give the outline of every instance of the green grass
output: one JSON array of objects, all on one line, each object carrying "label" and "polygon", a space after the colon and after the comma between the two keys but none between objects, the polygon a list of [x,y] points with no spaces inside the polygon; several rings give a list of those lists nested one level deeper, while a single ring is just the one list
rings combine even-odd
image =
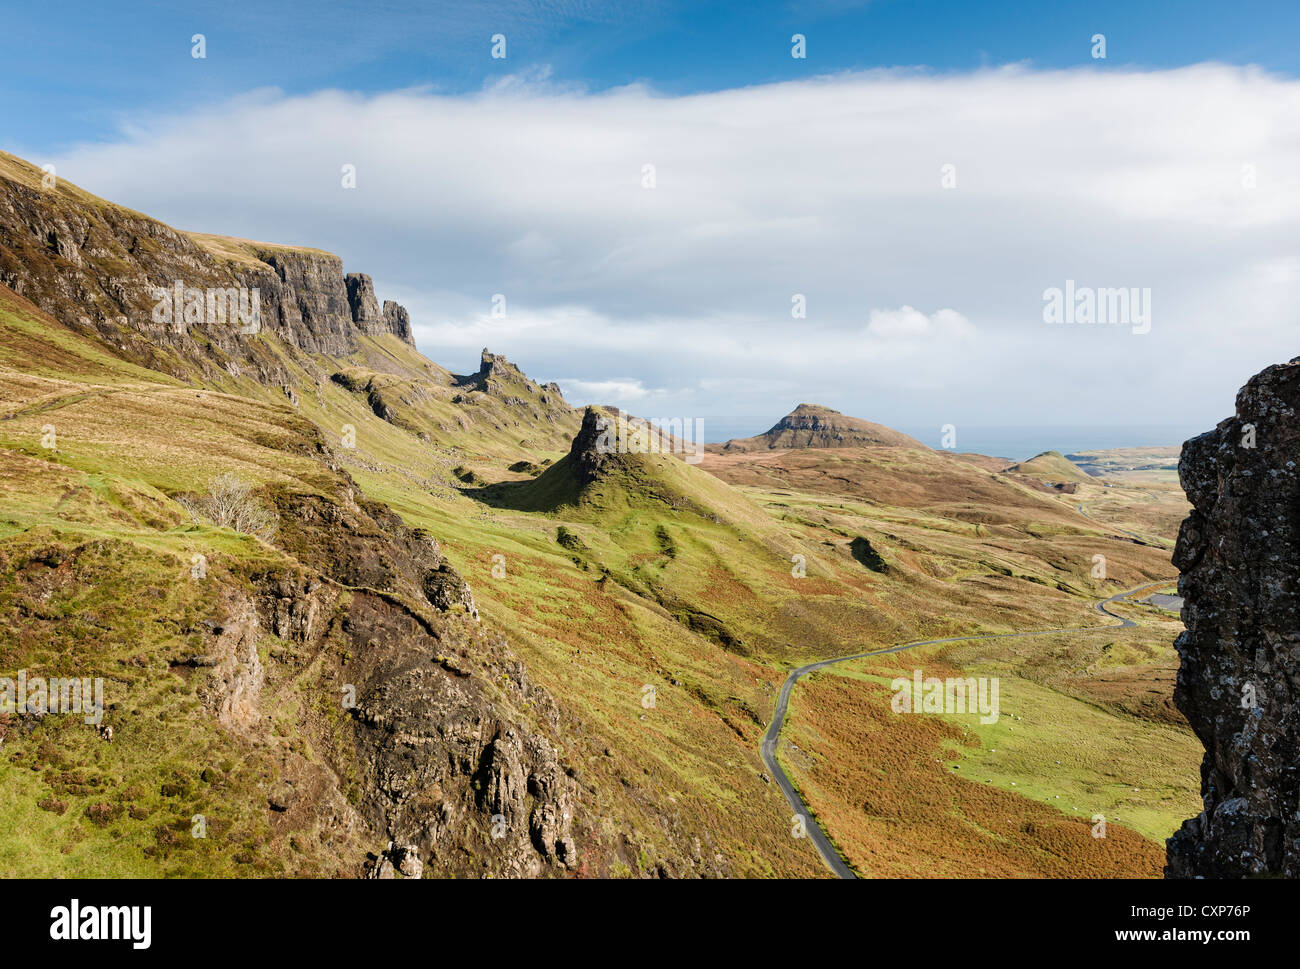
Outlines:
[{"label": "green grass", "polygon": [[[1119,716],[1022,678],[1000,675],[1001,719],[987,726],[971,715],[951,717],[980,739],[980,746],[962,751],[959,766],[972,777],[1047,803],[1067,814],[1088,818],[1099,814],[1133,829],[1161,844],[1188,818],[1200,812],[1199,791],[1187,781],[1198,772],[1203,750],[1188,729]],[[965,671],[977,676],[989,674],[978,666]]]},{"label": "green grass", "polygon": [[[207,580],[191,580],[188,561],[126,542],[74,536],[35,529],[1,545],[0,615],[5,615],[0,668],[33,676],[99,677],[104,681],[104,722],[115,730],[110,744],[79,714],[51,714],[35,723],[9,719],[0,777],[7,794],[0,812],[6,829],[22,836],[0,840],[0,872],[10,877],[267,874],[284,870],[283,860],[268,846],[264,785],[275,769],[268,753],[242,749],[212,717],[197,692],[201,679],[169,666],[169,660],[204,651],[202,620],[221,614],[215,599],[240,578],[228,574],[224,555],[212,553]],[[201,813],[207,820],[207,837],[191,838],[192,818]],[[61,580],[60,566],[75,568],[76,582]]]},{"label": "green grass", "polygon": [[[23,837],[0,842],[0,869],[20,873],[209,873],[330,872],[330,849],[306,833],[292,855],[267,830],[265,786],[275,780],[275,759],[215,726],[191,680],[165,662],[203,641],[194,624],[216,611],[215,590],[240,591],[253,571],[289,566],[283,554],[230,531],[192,523],[172,498],[225,470],[273,488],[330,495],[339,482],[322,462],[335,461],[363,495],[389,504],[410,526],[426,528],[471,585],[487,625],[506,634],[529,674],[561,703],[565,761],[583,774],[584,808],[614,869],[641,875],[667,859],[686,873],[821,875],[820,861],[789,838],[787,806],[775,785],[763,784],[757,748],[784,672],[798,662],[915,638],[1066,624],[1109,586],[1088,577],[1091,555],[1100,547],[1112,561],[1113,584],[1167,573],[1167,555],[1110,539],[1049,496],[918,452],[806,456],[814,478],[749,480],[736,486],[671,457],[645,455],[620,463],[594,487],[579,490],[565,457],[578,417],[538,422],[507,397],[537,401],[535,387],[507,372],[504,397],[469,389],[393,337],[364,337],[350,358],[307,360],[266,333],[257,351],[283,368],[298,391],[296,410],[280,390],[220,373],[193,387],[121,362],[92,342],[7,304],[0,305],[0,408],[13,418],[0,424],[0,614],[9,667],[85,663],[113,678],[123,729],[109,746],[87,729],[49,723],[29,737],[6,740],[0,780],[14,794],[0,818]],[[320,760],[295,724],[316,707],[308,691],[288,688],[267,698],[277,748]],[[44,544],[81,552],[76,588],[28,588],[43,569],[16,565]],[[1016,691],[1048,706],[1026,759],[1060,741],[1081,700]],[[324,659],[303,656],[268,634],[261,645],[272,675],[322,676]],[[171,828],[201,809],[220,822],[202,845]],[[189,557],[201,550],[219,581],[199,589],[187,579]],[[1113,754],[1131,725],[1113,717],[1094,724]],[[86,766],[98,785],[63,795],[72,766]],[[859,536],[889,564],[884,574],[864,565]],[[101,827],[85,811],[99,802],[123,809]],[[376,417],[366,387],[380,391],[395,421]],[[39,442],[47,422],[58,431],[57,451]],[[36,806],[51,797],[69,801],[63,815]],[[534,479],[509,469],[520,462],[546,469]],[[656,687],[656,707],[640,705],[645,685]],[[791,575],[795,555],[807,560],[806,578]],[[64,764],[39,754],[50,740]],[[355,448],[341,441],[346,424],[355,429]],[[1116,794],[1113,809],[1138,812]],[[685,865],[699,840],[701,862]]]}]

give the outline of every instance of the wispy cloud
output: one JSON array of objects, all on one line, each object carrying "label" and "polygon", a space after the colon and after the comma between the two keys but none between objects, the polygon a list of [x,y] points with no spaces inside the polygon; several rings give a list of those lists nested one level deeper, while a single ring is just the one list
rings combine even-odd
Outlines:
[{"label": "wispy cloud", "polygon": [[974,327],[963,315],[946,307],[928,316],[908,305],[896,309],[875,309],[871,311],[867,328],[868,333],[883,340],[900,341],[920,341],[966,337],[974,335]]},{"label": "wispy cloud", "polygon": [[661,392],[648,390],[641,381],[633,379],[623,380],[587,381],[561,377],[558,382],[567,400],[577,404],[592,403],[618,403],[642,401]]},{"label": "wispy cloud", "polygon": [[[382,295],[409,304],[422,350],[451,369],[472,369],[483,344],[506,353],[543,380],[566,374],[575,388],[659,388],[666,408],[685,401],[714,413],[782,413],[804,398],[884,422],[1105,423],[1212,420],[1226,411],[1244,377],[1295,352],[1294,282],[1300,270],[1300,145],[1292,135],[1300,107],[1300,83],[1249,69],[1205,65],[1155,72],[1036,72],[1021,67],[950,75],[879,71],[672,98],[639,85],[596,93],[557,87],[536,72],[470,96],[444,96],[422,89],[366,97],[331,90],[299,98],[266,92],[184,115],[142,119],[114,144],[89,145],[56,160],[61,176],[183,227],[329,248],[374,277]],[[1048,327],[1042,321],[1042,292],[1069,279],[1091,287],[1151,287],[1156,308],[1150,335],[1120,328]],[[357,166],[357,189],[339,187],[344,163]],[[505,316],[491,314],[494,294],[506,299]]]}]

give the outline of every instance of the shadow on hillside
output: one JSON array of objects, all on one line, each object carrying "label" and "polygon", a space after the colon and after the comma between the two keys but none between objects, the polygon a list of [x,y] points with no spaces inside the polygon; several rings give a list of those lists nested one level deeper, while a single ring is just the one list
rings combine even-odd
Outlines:
[{"label": "shadow on hillside", "polygon": [[490,484],[479,487],[466,487],[458,489],[463,495],[491,507],[509,510],[545,513],[551,513],[567,505],[577,504],[580,489],[569,468],[567,455],[532,480]]}]

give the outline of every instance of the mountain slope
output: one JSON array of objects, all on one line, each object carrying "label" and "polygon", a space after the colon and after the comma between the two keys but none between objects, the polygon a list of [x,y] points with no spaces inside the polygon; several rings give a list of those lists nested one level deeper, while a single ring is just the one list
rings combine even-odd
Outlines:
[{"label": "mountain slope", "polygon": [[[501,638],[479,628],[465,582],[423,534],[357,492],[315,427],[286,406],[188,388],[117,361],[5,290],[0,290],[0,327],[9,336],[0,372],[0,474],[6,485],[0,529],[0,668],[104,679],[109,745],[77,719],[11,713],[0,718],[8,757],[0,771],[14,798],[6,809],[11,831],[27,830],[67,850],[25,855],[13,840],[0,844],[0,868],[11,874],[358,874],[440,851],[442,872],[536,874],[578,864],[572,832],[575,791],[554,754],[558,713],[548,694],[533,687]],[[253,483],[279,516],[272,545],[185,513],[178,500],[204,490],[214,463]],[[458,865],[452,845],[475,845],[495,813],[508,818],[508,835]],[[430,834],[428,809],[436,807],[444,830]],[[192,837],[192,819],[201,815],[206,833]],[[57,360],[64,377],[38,375]],[[416,810],[425,791],[439,800]]]},{"label": "mountain slope", "polygon": [[1025,461],[1006,468],[1006,473],[1029,476],[1051,483],[1092,483],[1095,479],[1057,451],[1047,451]]},{"label": "mountain slope", "polygon": [[[333,387],[357,396],[364,409],[433,441],[479,442],[486,451],[505,456],[519,451],[522,438],[533,448],[565,448],[578,421],[554,385],[542,389],[501,358],[494,370],[486,351],[480,372],[459,378],[421,356],[414,347],[408,313],[397,303],[378,304],[369,276],[344,273],[340,258],[320,250],[178,231],[153,219],[95,197],[63,180],[43,191],[40,169],[0,152],[0,282],[76,332],[97,337],[120,358],[176,378],[223,391],[317,405],[315,417],[322,426],[357,422],[325,416],[340,398]],[[235,318],[239,302],[259,309],[256,326]]]},{"label": "mountain slope", "polygon": [[[463,488],[465,464],[508,477],[510,464],[561,457],[578,425],[554,386],[538,387],[502,357],[485,353],[479,372],[457,378],[421,356],[395,334],[369,334],[330,300],[302,334],[270,327],[250,335],[205,323],[153,345],[152,320],[121,309],[93,254],[71,247],[66,261],[84,260],[87,312],[61,298],[60,268],[33,251],[12,257],[10,279],[66,317],[66,324],[11,293],[27,352],[9,355],[0,395],[13,408],[0,441],[8,466],[0,586],[47,602],[46,589],[26,593],[30,543],[43,550],[47,527],[60,550],[38,555],[104,605],[134,594],[76,553],[86,542],[110,539],[143,563],[122,576],[142,591],[141,607],[105,621],[135,652],[110,651],[87,675],[127,662],[164,663],[162,695],[127,697],[132,716],[184,717],[202,743],[174,749],[116,723],[114,764],[138,766],[94,779],[111,796],[102,809],[90,789],[24,785],[11,830],[39,830],[43,848],[75,833],[93,808],[105,830],[56,860],[64,873],[383,873],[419,857],[426,874],[818,873],[817,862],[792,845],[761,781],[743,730],[758,731],[764,676],[753,664],[724,660],[710,639],[687,631],[657,603],[619,588],[602,591],[572,565],[567,550],[527,521],[501,522]],[[281,516],[269,546],[187,515],[178,502],[197,497],[218,473],[236,475]],[[193,555],[205,555],[208,592],[180,627],[187,651],[173,644],[179,606],[140,575],[184,576]],[[74,641],[62,627],[12,628],[10,668],[40,667]],[[64,184],[52,200],[0,179],[0,188],[48,223],[96,202]],[[48,746],[38,723],[3,724],[19,779]],[[96,739],[58,719],[66,769],[97,760]],[[692,685],[647,725],[640,687],[648,681]],[[229,820],[197,852],[179,822],[204,808]],[[221,720],[231,698],[275,682],[275,705],[238,705],[238,718]],[[9,842],[3,868],[33,873],[21,844]],[[112,218],[164,236],[172,230],[108,206]],[[298,306],[318,282],[303,272],[283,298]],[[566,603],[587,621],[538,613],[538,605]],[[182,806],[149,793],[166,788],[204,798]],[[126,253],[124,271],[144,287],[154,279]],[[24,218],[4,221],[5,240],[28,238]],[[348,340],[335,354],[314,350],[332,333]],[[233,755],[248,742],[267,752],[251,761]],[[455,578],[471,572],[481,594],[474,598]],[[509,654],[501,629],[524,651],[527,665]],[[248,761],[251,770],[233,779],[221,765]],[[401,749],[414,736],[423,752],[415,764]],[[494,583],[497,559],[509,562],[508,580]],[[618,630],[635,637],[634,649],[613,645]],[[41,443],[52,412],[58,444]],[[353,687],[358,703],[344,711],[337,701]],[[317,275],[343,280],[335,263]],[[205,273],[208,256],[187,251]],[[215,777],[220,796],[198,784]],[[745,805],[725,816],[719,804]]]},{"label": "mountain slope", "polygon": [[[5,830],[32,834],[0,839],[2,870],[151,874],[385,874],[815,876],[825,873],[807,841],[791,837],[786,803],[757,755],[778,688],[793,664],[915,637],[1071,624],[1108,587],[1164,573],[1164,552],[1110,535],[1053,497],[906,440],[861,448],[805,447],[708,456],[704,470],[670,454],[593,449],[600,412],[579,413],[500,356],[485,351],[478,372],[455,376],[408,343],[410,320],[380,306],[368,281],[323,252],[178,232],[65,185],[44,192],[31,166],[0,164],[0,271],[34,301],[0,289],[0,475],[0,617],[5,667],[105,676],[112,744],[75,719],[19,717],[4,721]],[[187,289],[267,279],[264,325],[254,333],[208,317],[171,332],[137,298],[179,271]],[[232,475],[279,528],[220,523],[203,496]],[[1097,549],[1110,560],[1110,579],[1089,574]],[[898,850],[923,865],[924,848],[903,838]],[[207,841],[189,835],[196,814],[209,818]],[[1092,654],[1067,678],[1088,683]],[[802,427],[810,443],[839,431]]]}]

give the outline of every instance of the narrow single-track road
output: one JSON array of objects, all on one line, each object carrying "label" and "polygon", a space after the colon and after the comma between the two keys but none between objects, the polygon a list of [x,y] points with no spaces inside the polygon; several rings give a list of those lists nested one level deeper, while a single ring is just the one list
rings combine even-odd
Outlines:
[{"label": "narrow single-track road", "polygon": [[1144,584],[1095,603],[1093,608],[1119,621],[1118,625],[1058,628],[1005,634],[990,634],[910,642],[876,650],[818,661],[795,669],[782,684],[772,721],[763,739],[760,750],[762,758],[796,815],[803,816],[807,834],[828,867],[840,878],[855,879],[857,875],[833,845],[819,822],[815,819],[778,762],[776,748],[786,715],[789,698],[796,682],[805,675],[832,665],[862,658],[899,652],[922,646],[949,643],[1017,638],[1076,632],[1092,632],[1137,626],[1134,622],[1111,611],[1107,606],[1151,587],[1166,585],[1173,580],[1166,579]]}]

